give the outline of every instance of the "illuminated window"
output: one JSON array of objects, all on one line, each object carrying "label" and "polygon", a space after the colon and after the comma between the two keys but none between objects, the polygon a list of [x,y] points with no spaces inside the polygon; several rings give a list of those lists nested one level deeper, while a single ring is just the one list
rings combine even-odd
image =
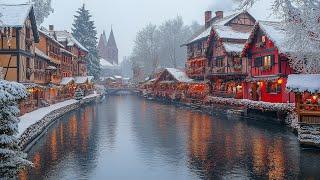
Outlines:
[{"label": "illuminated window", "polygon": [[280,93],[281,91],[281,83],[280,85],[277,81],[275,82],[268,82],[266,87],[267,93]]},{"label": "illuminated window", "polygon": [[265,56],[264,59],[263,66],[267,67],[271,67],[272,65],[272,60],[271,56]]}]

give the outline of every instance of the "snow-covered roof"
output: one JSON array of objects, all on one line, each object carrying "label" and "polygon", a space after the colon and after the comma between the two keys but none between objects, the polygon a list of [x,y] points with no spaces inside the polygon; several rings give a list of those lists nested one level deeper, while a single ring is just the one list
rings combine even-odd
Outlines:
[{"label": "snow-covered roof", "polygon": [[290,52],[290,48],[291,49],[288,45],[286,37],[287,37],[286,33],[287,33],[285,29],[283,27],[283,23],[279,22],[265,21],[259,21],[258,23],[260,28],[265,32],[269,39],[271,39],[276,46],[282,53],[286,53]]},{"label": "snow-covered roof", "polygon": [[103,66],[113,67],[114,65],[108,61],[102,58],[100,58],[100,65]]},{"label": "snow-covered roof", "polygon": [[75,81],[73,77],[63,77],[60,83],[62,85],[66,85],[70,83]]},{"label": "snow-covered roof", "polygon": [[54,66],[49,66],[45,69],[48,70],[56,70],[58,68]]},{"label": "snow-covered roof", "polygon": [[115,80],[115,78],[113,77],[107,77],[104,79],[108,79]]},{"label": "snow-covered roof", "polygon": [[27,89],[34,88],[40,88],[44,89],[47,87],[43,86],[39,85],[40,84],[32,83],[22,83]]},{"label": "snow-covered roof", "polygon": [[188,44],[202,39],[205,38],[207,38],[210,34],[212,27],[213,26],[224,26],[230,21],[234,18],[242,13],[245,13],[243,12],[236,12],[224,17],[224,18],[216,20],[217,21],[213,23],[212,26],[209,27],[205,29],[204,27],[203,30],[199,35],[198,35],[191,39],[188,43]]},{"label": "snow-covered roof", "polygon": [[117,79],[122,79],[122,76],[115,75],[114,77]]},{"label": "snow-covered roof", "polygon": [[287,86],[286,84],[286,86],[289,91],[298,92],[302,92],[319,93],[320,91],[320,74],[292,74],[288,76]]},{"label": "snow-covered roof", "polygon": [[14,4],[10,3],[12,4],[0,4],[0,11],[1,15],[0,18],[1,24],[0,26],[5,27],[23,27],[26,20],[29,14],[32,7],[32,4]]},{"label": "snow-covered roof", "polygon": [[242,52],[245,45],[244,43],[236,43],[228,42],[224,42],[223,45],[226,51],[226,52],[230,52],[241,53]]},{"label": "snow-covered roof", "polygon": [[249,38],[250,34],[250,32],[242,32],[235,29],[230,26],[218,25],[214,25],[213,27],[215,31],[220,38],[236,39],[240,39],[247,40]]},{"label": "snow-covered roof", "polygon": [[74,78],[75,83],[78,84],[84,84],[88,82],[90,83],[95,78],[92,76],[78,76]]},{"label": "snow-covered roof", "polygon": [[74,46],[74,45],[87,52],[89,51],[80,43],[80,42],[76,40],[74,36],[70,33],[66,31],[53,31],[53,32],[55,35],[57,39],[57,41],[62,42],[67,42],[67,46]]},{"label": "snow-covered roof", "polygon": [[68,55],[74,56],[74,54],[73,54],[69,51],[63,48],[60,48],[60,51],[63,53],[70,54]]},{"label": "snow-covered roof", "polygon": [[229,15],[227,15],[223,18],[221,19],[219,19],[213,24],[218,25],[225,25],[231,21],[232,20],[239,15],[243,13],[247,13],[247,11],[239,11],[235,12],[229,12]]},{"label": "snow-covered roof", "polygon": [[152,78],[154,79],[151,79],[145,82],[147,84],[153,84],[156,80],[156,78]]},{"label": "snow-covered roof", "polygon": [[46,54],[36,47],[35,48],[35,54],[45,59],[50,61],[52,59],[50,57],[46,55]]},{"label": "snow-covered roof", "polygon": [[87,82],[88,80],[87,76],[82,77],[84,76],[81,76],[73,78],[75,79],[75,83],[78,84],[83,84]]},{"label": "snow-covered roof", "polygon": [[2,2],[0,0],[0,27],[10,27],[19,28],[24,27],[26,21],[29,16],[31,20],[32,31],[33,31],[34,40],[37,44],[39,41],[39,34],[38,34],[36,22],[33,7],[34,6],[30,3],[24,3],[18,4],[18,3],[14,1]]},{"label": "snow-covered roof", "polygon": [[180,82],[190,82],[193,80],[191,79],[190,79],[184,71],[174,68],[167,68],[164,70],[167,70],[174,78],[175,79]]},{"label": "snow-covered roof", "polygon": [[43,27],[39,28],[38,27],[38,31],[53,41],[57,44],[62,48],[64,48],[64,44],[63,46],[59,41],[57,41],[53,35],[46,29]]},{"label": "snow-covered roof", "polygon": [[190,43],[200,40],[204,38],[206,38],[210,35],[211,29],[211,27],[208,28],[204,30],[204,31],[194,38],[189,41],[188,43]]}]

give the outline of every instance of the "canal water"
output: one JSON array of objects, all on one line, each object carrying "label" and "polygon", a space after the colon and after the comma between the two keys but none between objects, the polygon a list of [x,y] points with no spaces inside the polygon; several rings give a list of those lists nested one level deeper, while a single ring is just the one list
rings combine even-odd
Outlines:
[{"label": "canal water", "polygon": [[149,101],[133,96],[115,96],[107,99],[104,103],[87,106],[64,116],[51,126],[47,132],[28,153],[28,157],[34,164],[34,168],[24,171],[19,175],[19,179],[66,179],[70,180],[83,179],[101,180],[108,179],[158,179],[162,180],[171,179],[262,179],[320,179],[320,151],[314,150],[304,150],[300,148],[296,137],[293,133],[276,123],[267,123],[257,120],[240,120],[217,114],[212,116],[184,108]]}]

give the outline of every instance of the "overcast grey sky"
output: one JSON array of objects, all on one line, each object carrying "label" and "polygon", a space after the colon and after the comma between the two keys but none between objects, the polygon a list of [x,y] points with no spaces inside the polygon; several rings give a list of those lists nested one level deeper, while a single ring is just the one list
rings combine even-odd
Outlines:
[{"label": "overcast grey sky", "polygon": [[[73,16],[78,8],[85,2],[92,15],[99,34],[105,29],[108,35],[112,24],[114,30],[115,36],[119,50],[119,55],[121,61],[124,56],[128,56],[131,52],[136,33],[147,24],[151,22],[155,24],[160,24],[164,21],[178,15],[182,16],[186,24],[189,24],[194,21],[197,21],[202,24],[204,19],[203,15],[205,10],[210,10],[214,11],[219,10],[226,10],[231,11],[234,4],[231,0],[52,0],[54,10],[54,13],[49,16],[42,25],[47,27],[50,24],[54,24],[57,30],[67,29],[69,32],[73,22]],[[261,0],[260,3],[250,10],[251,13],[259,18],[266,19],[266,14],[270,11],[269,0]]]}]

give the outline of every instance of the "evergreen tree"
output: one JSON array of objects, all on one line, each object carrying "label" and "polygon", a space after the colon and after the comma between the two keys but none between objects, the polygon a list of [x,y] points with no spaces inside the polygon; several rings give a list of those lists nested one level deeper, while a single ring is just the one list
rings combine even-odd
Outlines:
[{"label": "evergreen tree", "polygon": [[77,15],[74,16],[75,20],[74,21],[72,30],[72,34],[83,46],[87,48],[89,52],[85,59],[87,64],[88,68],[89,75],[91,75],[95,77],[95,79],[98,79],[100,74],[100,70],[101,70],[97,47],[97,33],[95,25],[93,20],[91,20],[92,15],[91,17],[89,10],[86,9],[84,3],[83,6],[77,11]]},{"label": "evergreen tree", "polygon": [[14,136],[18,133],[18,129],[19,117],[18,119],[19,110],[16,102],[26,97],[27,93],[26,88],[22,85],[18,83],[5,81],[6,80],[0,80],[0,179],[7,179],[14,178],[21,168],[33,164],[25,159],[26,155],[20,149],[18,145],[18,139]]}]

